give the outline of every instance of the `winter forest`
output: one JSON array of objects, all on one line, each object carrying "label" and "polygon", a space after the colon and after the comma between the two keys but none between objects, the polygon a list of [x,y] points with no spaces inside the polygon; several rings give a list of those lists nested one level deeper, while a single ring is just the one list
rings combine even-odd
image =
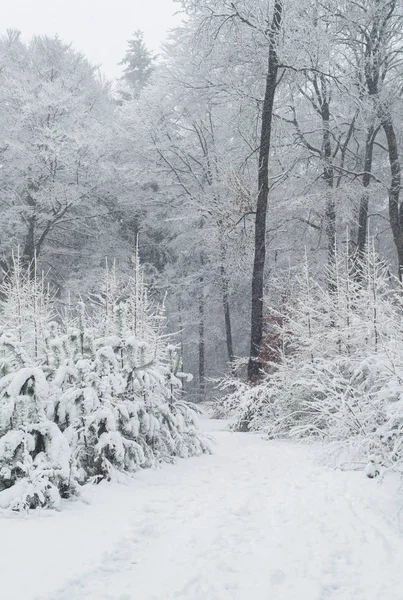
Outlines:
[{"label": "winter forest", "polygon": [[[66,540],[61,568],[46,550],[55,572],[44,588],[36,565],[25,571],[34,589],[11,587],[4,600],[156,600],[326,600],[401,600],[403,545],[401,516],[403,459],[403,4],[399,0],[174,0],[181,19],[158,53],[149,49],[137,24],[120,63],[122,75],[112,82],[73,45],[57,36],[37,35],[28,40],[17,28],[2,32],[0,44],[0,535],[15,540],[15,550],[41,534],[50,548],[57,544],[49,516],[40,527],[36,514],[64,515],[55,530]],[[105,555],[94,557],[96,542],[74,557],[67,518],[79,531],[92,494],[100,519],[87,515],[87,536],[105,536]],[[169,553],[171,535],[178,558],[156,571],[147,544],[155,543],[157,558]],[[129,572],[138,561],[136,590],[131,588]],[[131,530],[117,542],[113,536],[129,522]],[[311,557],[300,561],[304,539]],[[8,558],[0,552],[0,578]],[[272,534],[278,550],[267,550]]]}]

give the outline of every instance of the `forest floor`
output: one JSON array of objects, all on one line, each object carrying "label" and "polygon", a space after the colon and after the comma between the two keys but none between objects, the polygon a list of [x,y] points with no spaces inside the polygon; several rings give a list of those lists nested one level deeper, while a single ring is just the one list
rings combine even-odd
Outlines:
[{"label": "forest floor", "polygon": [[106,484],[90,488],[91,502],[68,502],[61,513],[45,512],[23,516],[0,514],[0,595],[2,600],[374,600],[403,600],[403,536],[398,521],[399,502],[386,483],[379,485],[359,472],[341,472],[317,464],[317,449],[284,442],[266,442],[257,435],[220,431],[224,424],[207,420],[205,425],[216,441],[214,454],[186,460],[139,473],[130,485]]}]

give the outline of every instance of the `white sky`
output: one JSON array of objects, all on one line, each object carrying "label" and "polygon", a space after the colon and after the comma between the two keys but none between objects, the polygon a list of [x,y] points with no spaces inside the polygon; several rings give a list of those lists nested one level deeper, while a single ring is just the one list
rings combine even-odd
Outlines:
[{"label": "white sky", "polygon": [[120,75],[120,69],[117,65],[125,54],[127,40],[136,29],[143,29],[146,43],[150,49],[157,50],[164,39],[168,30],[180,21],[180,17],[175,14],[181,6],[170,0],[0,0],[0,33],[4,33],[7,28],[20,29],[25,40],[36,34],[58,35],[66,42],[72,43],[74,48],[82,52],[95,64],[99,64],[108,78],[113,78]]}]

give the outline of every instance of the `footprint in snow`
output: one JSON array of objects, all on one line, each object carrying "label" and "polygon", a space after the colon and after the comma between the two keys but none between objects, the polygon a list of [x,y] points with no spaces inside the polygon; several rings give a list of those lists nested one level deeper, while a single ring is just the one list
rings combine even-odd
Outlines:
[{"label": "footprint in snow", "polygon": [[270,579],[272,584],[276,585],[280,585],[284,582],[286,578],[286,574],[283,571],[279,570],[275,570],[271,575]]}]

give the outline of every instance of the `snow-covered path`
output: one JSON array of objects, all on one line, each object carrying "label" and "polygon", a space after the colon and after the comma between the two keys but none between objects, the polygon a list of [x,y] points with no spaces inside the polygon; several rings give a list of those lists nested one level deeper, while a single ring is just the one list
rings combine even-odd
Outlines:
[{"label": "snow-covered path", "polygon": [[217,442],[215,454],[179,462],[175,465],[141,473],[130,486],[108,485],[96,487],[91,505],[76,502],[61,514],[46,513],[39,517],[0,518],[0,593],[2,600],[353,600],[403,600],[403,539],[392,525],[387,523],[381,513],[384,491],[361,474],[338,472],[315,465],[312,450],[287,443],[264,441],[257,436],[214,431]]}]

